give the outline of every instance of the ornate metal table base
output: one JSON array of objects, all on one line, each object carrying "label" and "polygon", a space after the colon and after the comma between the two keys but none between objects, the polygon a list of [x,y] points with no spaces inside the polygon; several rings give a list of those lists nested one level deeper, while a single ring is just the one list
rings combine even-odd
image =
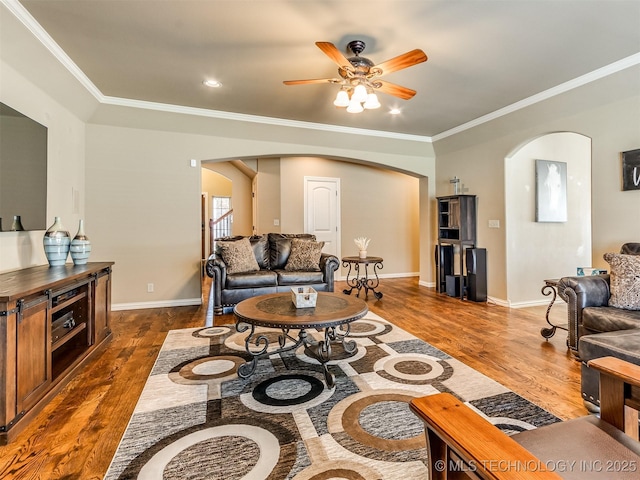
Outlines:
[{"label": "ornate metal table base", "polygon": [[[239,366],[238,375],[242,378],[247,378],[253,374],[256,368],[258,359],[263,356],[281,353],[295,349],[302,345],[306,348],[308,354],[322,365],[326,384],[329,388],[333,388],[335,384],[335,376],[328,369],[327,363],[329,362],[331,354],[331,343],[341,342],[346,353],[353,353],[356,349],[357,345],[354,340],[345,340],[350,331],[350,324],[346,324],[346,331],[334,326],[324,328],[324,339],[319,341],[308,335],[305,329],[299,330],[297,339],[290,334],[290,329],[282,327],[282,332],[278,337],[279,348],[271,352],[267,352],[270,345],[269,339],[263,334],[255,334],[256,326],[238,319],[236,323],[236,330],[241,333],[251,329],[245,340],[245,348],[248,354],[252,356],[251,360]],[[252,351],[252,345],[260,349]]]},{"label": "ornate metal table base", "polygon": [[566,326],[555,325],[551,323],[549,316],[551,309],[555,302],[557,298],[557,292],[556,288],[557,286],[558,280],[553,279],[551,280],[545,280],[545,285],[542,287],[541,292],[544,296],[551,296],[551,300],[547,308],[545,316],[546,321],[549,327],[543,327],[540,332],[543,337],[547,340],[555,335],[557,329],[568,331]]},{"label": "ornate metal table base", "polygon": [[[359,297],[360,292],[364,287],[365,293],[365,299],[367,299],[370,290],[378,300],[383,297],[383,293],[375,291],[379,284],[379,279],[377,271],[383,268],[383,259],[379,257],[368,257],[364,258],[354,257],[342,257],[343,267],[348,267],[349,269],[347,273],[346,282],[350,288],[344,289],[343,293],[350,295],[353,290],[357,290],[357,297]],[[373,265],[373,272],[375,279],[369,277],[368,266],[371,262]],[[360,275],[360,265],[364,264],[364,275]],[[355,274],[351,277],[352,266]]]}]

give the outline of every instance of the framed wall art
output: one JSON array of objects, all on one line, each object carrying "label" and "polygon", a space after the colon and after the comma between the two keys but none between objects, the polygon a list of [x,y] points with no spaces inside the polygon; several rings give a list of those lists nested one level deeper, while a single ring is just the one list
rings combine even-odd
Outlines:
[{"label": "framed wall art", "polygon": [[640,190],[640,149],[628,151],[621,153],[622,161],[622,180],[623,190]]},{"label": "framed wall art", "polygon": [[536,222],[567,222],[567,163],[554,161],[540,160],[535,160],[536,196]]}]

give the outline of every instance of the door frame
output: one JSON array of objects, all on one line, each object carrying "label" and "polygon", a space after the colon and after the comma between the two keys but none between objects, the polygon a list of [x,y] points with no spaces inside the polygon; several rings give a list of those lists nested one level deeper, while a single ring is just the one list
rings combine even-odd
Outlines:
[{"label": "door frame", "polygon": [[340,184],[341,179],[337,177],[304,176],[304,190],[303,194],[304,200],[304,232],[309,234],[310,228],[308,222],[307,210],[308,206],[307,193],[308,195],[308,185],[310,181],[334,183],[336,186],[337,197],[336,198],[336,210],[335,214],[336,224],[336,256],[341,259],[341,182]]}]

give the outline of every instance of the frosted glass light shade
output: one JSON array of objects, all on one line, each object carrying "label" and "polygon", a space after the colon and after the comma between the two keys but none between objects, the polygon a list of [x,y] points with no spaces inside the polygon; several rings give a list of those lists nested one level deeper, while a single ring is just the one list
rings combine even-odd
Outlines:
[{"label": "frosted glass light shade", "polygon": [[363,105],[364,109],[375,109],[380,107],[381,105],[379,102],[375,93],[369,93],[366,100]]},{"label": "frosted glass light shade", "polygon": [[367,98],[367,90],[365,86],[361,84],[360,84],[356,86],[352,95],[352,100],[356,100],[358,102],[364,102]]},{"label": "frosted glass light shade", "polygon": [[349,97],[347,91],[343,90],[339,90],[337,94],[336,98],[333,102],[335,106],[340,107],[347,107],[349,104]]},{"label": "frosted glass light shade", "polygon": [[354,99],[352,95],[352,98],[347,108],[347,112],[352,113],[359,113],[363,111],[364,110],[362,104]]}]

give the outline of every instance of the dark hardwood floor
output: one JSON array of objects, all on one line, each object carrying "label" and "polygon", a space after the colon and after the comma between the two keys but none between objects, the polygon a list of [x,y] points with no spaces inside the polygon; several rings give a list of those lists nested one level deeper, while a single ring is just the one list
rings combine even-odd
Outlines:
[{"label": "dark hardwood floor", "polygon": [[[0,447],[0,479],[101,479],[107,469],[168,330],[202,326],[214,320],[215,324],[233,323],[232,315],[211,317],[206,301],[202,307],[166,308],[112,312],[113,338],[103,353],[86,366],[50,403],[10,445]],[[385,294],[382,300],[368,299],[370,310],[458,359],[560,417],[566,419],[587,414],[580,397],[580,364],[570,356],[565,344],[566,332],[560,332],[547,342],[539,334],[544,322],[544,308],[509,309],[498,306],[464,301],[438,294],[432,289],[418,286],[417,278],[381,279],[380,290]],[[337,282],[335,291],[341,291],[345,283]],[[207,298],[209,285],[207,280],[205,292]]]}]

